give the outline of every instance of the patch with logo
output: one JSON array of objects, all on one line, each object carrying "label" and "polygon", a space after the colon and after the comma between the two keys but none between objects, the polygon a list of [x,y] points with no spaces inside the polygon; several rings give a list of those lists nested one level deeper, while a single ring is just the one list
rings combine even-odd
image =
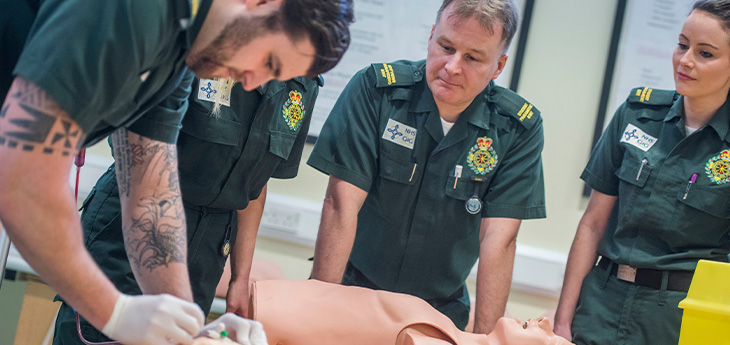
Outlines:
[{"label": "patch with logo", "polygon": [[289,98],[284,104],[282,108],[282,114],[289,128],[293,131],[297,131],[301,126],[306,111],[303,107],[302,98],[302,94],[296,90],[292,90],[289,94]]},{"label": "patch with logo", "polygon": [[416,128],[409,126],[392,119],[389,119],[386,128],[383,133],[382,138],[386,140],[408,148],[413,149],[416,137],[417,132]]},{"label": "patch with logo", "polygon": [[468,166],[478,175],[485,175],[494,169],[498,161],[498,157],[496,152],[492,146],[493,140],[487,137],[482,137],[477,139],[477,144],[470,149],[467,159]]},{"label": "patch with logo", "polygon": [[725,183],[730,182],[730,149],[726,149],[721,152],[717,155],[709,159],[705,166],[705,170],[708,177],[711,181],[719,185]]},{"label": "patch with logo", "polygon": [[654,137],[647,134],[639,128],[632,124],[628,124],[623,133],[620,142],[624,142],[636,147],[646,152],[657,142],[657,138]]},{"label": "patch with logo", "polygon": [[217,99],[221,105],[230,106],[230,99],[231,87],[223,83],[223,89],[221,89],[218,81],[210,79],[200,79],[198,87],[198,99],[215,103]]}]

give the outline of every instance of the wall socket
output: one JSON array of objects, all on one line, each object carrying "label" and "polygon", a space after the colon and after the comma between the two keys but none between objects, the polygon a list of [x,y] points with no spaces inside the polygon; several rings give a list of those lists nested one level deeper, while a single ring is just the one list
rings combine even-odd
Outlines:
[{"label": "wall socket", "polygon": [[290,207],[286,208],[276,204],[272,205],[267,201],[261,220],[261,226],[269,228],[271,230],[276,230],[295,235],[299,229],[300,217],[299,211]]}]

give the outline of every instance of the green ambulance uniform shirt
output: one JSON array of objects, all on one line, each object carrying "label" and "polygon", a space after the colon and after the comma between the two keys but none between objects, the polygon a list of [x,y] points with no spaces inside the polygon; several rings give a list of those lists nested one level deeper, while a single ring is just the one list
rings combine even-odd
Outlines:
[{"label": "green ambulance uniform shirt", "polygon": [[[427,299],[448,297],[462,287],[479,254],[479,230],[482,217],[504,217],[522,219],[545,217],[544,188],[541,159],[543,143],[542,120],[536,108],[511,91],[490,83],[460,116],[448,134],[444,136],[437,108],[425,81],[425,61],[398,61],[391,64],[374,64],[356,74],[340,96],[323,128],[307,164],[369,192],[358,216],[358,229],[349,261],[375,284],[386,290],[409,293]],[[477,214],[468,213],[464,204],[474,195],[485,204]],[[462,166],[461,177],[455,178],[455,166]]]},{"label": "green ambulance uniform shirt", "polygon": [[[188,85],[181,85],[185,68],[184,57],[200,28],[210,5],[210,1],[194,1],[195,7],[187,0],[159,1],[122,1],[116,0],[94,1],[68,0],[19,1],[29,6],[5,4],[13,0],[0,0],[0,8],[18,9],[13,13],[6,13],[8,21],[3,27],[5,34],[3,43],[17,44],[26,33],[25,46],[17,62],[8,60],[2,62],[14,65],[13,75],[21,77],[39,86],[55,99],[59,104],[82,128],[87,135],[85,146],[95,143],[122,125],[136,133],[160,141],[175,142],[187,101]],[[3,86],[11,84],[12,76],[1,75]],[[31,20],[32,24],[28,32],[19,29],[25,28]]]},{"label": "green ambulance uniform shirt", "polygon": [[[598,253],[618,263],[640,268],[667,270],[694,270],[699,258],[727,262],[727,255],[730,250],[730,152],[730,104],[725,103],[709,123],[689,136],[685,136],[683,113],[683,97],[673,91],[638,88],[633,90],[627,101],[620,107],[598,143],[581,177],[591,188],[606,194],[619,196],[616,209],[618,217],[612,217],[598,249]],[[687,188],[696,173],[695,182]]]},{"label": "green ambulance uniform shirt", "polygon": [[[235,84],[231,91],[219,88],[216,81],[204,79],[194,81],[190,101],[190,108],[185,116],[178,144],[181,189],[185,202],[193,205],[232,210],[245,208],[250,200],[257,199],[270,177],[286,179],[296,177],[311,118],[311,114],[318,92],[318,82],[301,76],[286,82],[271,82],[253,92],[245,92],[239,83]],[[213,101],[218,92],[226,94],[227,105],[223,104],[218,115],[212,115]]]}]

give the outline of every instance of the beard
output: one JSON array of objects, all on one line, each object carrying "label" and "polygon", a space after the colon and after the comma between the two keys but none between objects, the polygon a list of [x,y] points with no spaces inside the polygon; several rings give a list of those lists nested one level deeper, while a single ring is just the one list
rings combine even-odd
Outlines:
[{"label": "beard", "polygon": [[259,16],[257,17],[245,16],[240,17],[227,24],[215,39],[204,48],[196,52],[190,52],[185,60],[187,66],[198,78],[209,78],[217,77],[213,74],[227,63],[237,51],[249,43],[258,36],[266,32],[273,31],[266,28],[267,22],[277,14],[272,14],[268,16]]}]

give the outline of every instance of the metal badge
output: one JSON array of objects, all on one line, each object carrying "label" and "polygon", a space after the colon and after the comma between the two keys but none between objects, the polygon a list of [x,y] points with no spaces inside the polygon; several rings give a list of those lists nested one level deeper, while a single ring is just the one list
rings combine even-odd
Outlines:
[{"label": "metal badge", "polygon": [[230,241],[226,239],[221,249],[221,254],[225,257],[229,255],[230,253]]},{"label": "metal badge", "polygon": [[477,196],[473,196],[467,200],[465,204],[466,211],[470,214],[474,215],[479,213],[481,210],[482,206],[482,202]]}]

